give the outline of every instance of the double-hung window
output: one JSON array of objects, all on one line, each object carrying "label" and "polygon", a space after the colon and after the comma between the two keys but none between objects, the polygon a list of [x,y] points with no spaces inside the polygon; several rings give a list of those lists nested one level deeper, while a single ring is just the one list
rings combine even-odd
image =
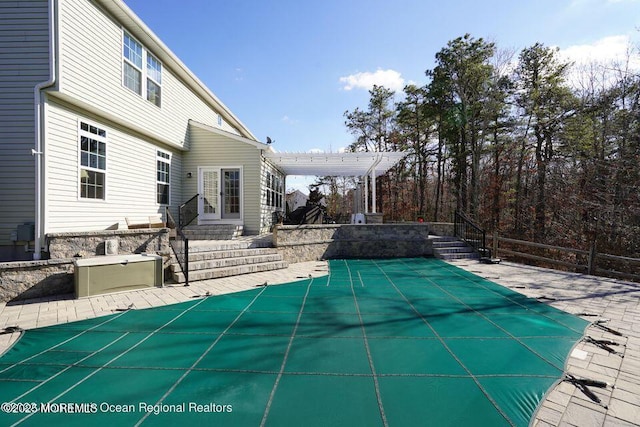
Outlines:
[{"label": "double-hung window", "polygon": [[162,69],[162,64],[154,57],[147,52],[147,100],[159,107],[161,106],[161,91]]},{"label": "double-hung window", "polygon": [[161,106],[162,63],[129,34],[125,32],[123,34],[123,85],[142,97],[143,96],[150,102],[159,107]]},{"label": "double-hung window", "polygon": [[171,154],[163,151],[157,150],[157,156],[156,160],[157,166],[157,204],[170,205],[170,170]]},{"label": "double-hung window", "polygon": [[107,135],[105,130],[97,127],[85,122],[80,122],[79,135],[79,146],[80,158],[79,173],[80,177],[79,188],[79,194],[81,199],[99,199],[104,200],[106,196],[106,161]]},{"label": "double-hung window", "polygon": [[283,183],[282,178],[279,174],[267,172],[266,177],[266,186],[267,188],[266,192],[267,198],[266,202],[267,206],[274,207],[279,209],[283,207]]},{"label": "double-hung window", "polygon": [[128,34],[125,31],[123,41],[123,64],[124,85],[136,93],[142,96],[142,76],[143,50],[141,45]]}]

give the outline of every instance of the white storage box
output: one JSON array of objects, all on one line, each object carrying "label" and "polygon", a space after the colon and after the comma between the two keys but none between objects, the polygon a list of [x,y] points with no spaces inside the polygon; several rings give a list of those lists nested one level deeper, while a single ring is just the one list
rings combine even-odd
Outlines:
[{"label": "white storage box", "polygon": [[138,289],[157,286],[163,286],[163,261],[161,256],[149,254],[130,254],[128,255],[105,256],[83,259],[79,259],[74,262],[75,268],[75,292],[77,298],[101,294]]}]

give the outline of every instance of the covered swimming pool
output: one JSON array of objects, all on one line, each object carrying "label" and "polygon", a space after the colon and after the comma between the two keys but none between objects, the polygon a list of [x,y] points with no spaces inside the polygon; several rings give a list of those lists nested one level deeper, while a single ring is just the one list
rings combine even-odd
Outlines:
[{"label": "covered swimming pool", "polygon": [[583,335],[587,322],[436,259],[418,258],[374,260],[331,260],[328,276],[220,296],[199,298],[183,303],[150,309],[126,311],[103,317],[28,331],[0,360],[0,401],[6,402],[0,420],[7,425],[170,425],[177,424],[237,426],[349,425],[354,426],[473,425],[527,425],[547,390],[562,377],[568,352]]}]

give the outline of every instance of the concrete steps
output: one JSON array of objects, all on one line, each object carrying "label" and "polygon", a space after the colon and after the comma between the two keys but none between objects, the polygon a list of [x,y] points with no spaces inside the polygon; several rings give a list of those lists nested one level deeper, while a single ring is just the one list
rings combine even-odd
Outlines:
[{"label": "concrete steps", "polygon": [[[271,247],[264,247],[270,244],[269,239],[259,238],[255,239],[241,238],[241,240],[224,240],[214,241],[198,240],[189,242],[189,281],[195,281],[212,279],[287,268],[288,264],[277,250]],[[185,283],[185,277],[177,261],[174,259],[171,266],[172,278],[176,283]]]},{"label": "concrete steps", "polygon": [[185,227],[182,231],[189,240],[230,240],[235,239],[243,235],[243,226],[230,224],[218,224],[216,225],[192,225]]},{"label": "concrete steps", "polygon": [[454,237],[440,237],[433,240],[433,252],[435,257],[441,259],[445,260],[468,259],[480,259],[479,253],[466,243]]}]

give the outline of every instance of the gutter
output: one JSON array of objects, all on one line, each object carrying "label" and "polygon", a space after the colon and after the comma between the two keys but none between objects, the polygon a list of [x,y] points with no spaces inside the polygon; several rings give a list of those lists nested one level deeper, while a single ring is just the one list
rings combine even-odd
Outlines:
[{"label": "gutter", "polygon": [[31,150],[35,160],[35,237],[33,260],[40,260],[43,246],[45,213],[44,198],[44,145],[43,141],[44,127],[44,89],[52,87],[56,82],[57,73],[56,64],[56,48],[57,44],[56,35],[57,13],[56,15],[57,0],[48,0],[49,49],[49,79],[37,84],[34,88],[35,141],[35,147]]}]

